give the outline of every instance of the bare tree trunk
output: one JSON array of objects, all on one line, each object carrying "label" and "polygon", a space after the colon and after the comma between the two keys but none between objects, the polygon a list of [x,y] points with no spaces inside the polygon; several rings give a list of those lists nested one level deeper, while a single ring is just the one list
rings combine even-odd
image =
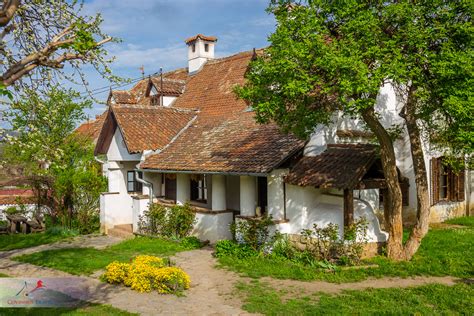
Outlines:
[{"label": "bare tree trunk", "polygon": [[429,192],[426,168],[421,140],[420,130],[417,124],[416,113],[416,101],[414,96],[415,88],[410,87],[407,102],[405,109],[404,118],[406,122],[410,143],[415,179],[417,198],[417,221],[410,234],[404,250],[406,259],[409,260],[417,251],[423,238],[428,233],[429,223],[430,208],[428,191]]},{"label": "bare tree trunk", "polygon": [[405,258],[403,250],[402,201],[402,195],[396,165],[395,153],[392,141],[389,135],[378,119],[372,107],[361,113],[367,125],[376,136],[379,142],[381,150],[381,160],[386,181],[387,187],[386,206],[384,210],[387,221],[386,225],[389,235],[389,239],[387,243],[387,256],[392,259],[397,260],[402,260]]}]

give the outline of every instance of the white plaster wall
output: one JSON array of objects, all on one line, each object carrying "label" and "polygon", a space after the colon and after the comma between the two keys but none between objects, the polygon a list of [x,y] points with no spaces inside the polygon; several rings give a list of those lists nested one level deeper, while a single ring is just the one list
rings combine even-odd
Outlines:
[{"label": "white plaster wall", "polygon": [[177,174],[176,200],[176,204],[181,205],[183,205],[190,200],[190,175],[188,174]]},{"label": "white plaster wall", "polygon": [[[288,223],[278,224],[276,228],[282,233],[299,234],[302,229],[311,229],[315,223],[322,228],[330,223],[337,224],[340,230],[340,234],[342,235],[344,223],[343,214],[343,196],[338,196],[323,194],[320,190],[310,187],[302,187],[291,185],[287,185],[287,215]],[[369,242],[382,242],[387,240],[387,233],[381,231],[377,218],[371,205],[366,201],[354,199],[354,218],[364,217],[369,221],[368,236]]]},{"label": "white plaster wall", "polygon": [[227,209],[226,198],[226,179],[224,175],[212,175],[212,202],[211,207],[213,211],[220,211],[225,210]]},{"label": "white plaster wall", "polygon": [[109,149],[107,153],[107,161],[140,161],[141,154],[129,154],[127,149],[122,135],[118,127],[116,129],[110,145]]},{"label": "white plaster wall", "polygon": [[256,177],[248,176],[240,176],[240,215],[245,216],[255,216],[255,212],[257,203],[257,194]]},{"label": "white plaster wall", "polygon": [[[1,204],[0,207],[0,220],[5,221],[7,220],[6,215],[4,212],[7,208],[14,207],[20,210],[19,205],[15,204]],[[37,208],[37,205],[35,204],[24,204],[24,205],[26,209],[26,214],[25,214],[28,219],[32,219],[32,215],[33,215]]]},{"label": "white plaster wall", "polygon": [[[209,42],[199,39],[194,42],[196,48],[194,53],[192,50],[192,44],[188,46],[188,72],[192,73],[199,70],[205,64],[208,59],[213,59],[215,50],[215,42]],[[209,51],[205,53],[205,43],[209,44]]]},{"label": "white plaster wall", "polygon": [[268,214],[272,216],[276,220],[280,220],[284,219],[284,184],[283,177],[290,171],[287,169],[277,169],[272,171],[267,178],[268,188],[267,194],[268,192]]},{"label": "white plaster wall", "polygon": [[132,224],[133,220],[132,201],[131,197],[127,195],[122,194],[106,193],[102,193],[100,199],[100,212],[101,226],[104,233],[107,233],[107,230],[114,227],[116,225],[128,224]]},{"label": "white plaster wall", "polygon": [[178,97],[168,96],[164,96],[163,99],[163,105],[164,107],[168,107],[172,105],[173,103],[177,98]]},{"label": "white plaster wall", "polygon": [[144,212],[149,209],[149,199],[147,198],[142,198],[134,197],[132,203],[133,214],[132,217],[132,222],[133,232],[137,232],[139,231],[139,227],[138,223],[139,223],[140,216],[143,216]]},{"label": "white plaster wall", "polygon": [[[143,172],[143,179],[149,182],[153,185],[153,196],[156,197],[162,196],[162,186],[161,179],[162,175],[161,173]],[[143,185],[143,193],[144,195],[148,195],[150,194],[148,186]]]},{"label": "white plaster wall", "polygon": [[210,214],[196,213],[196,223],[193,229],[192,234],[202,240],[208,240],[213,244],[220,240],[227,239],[232,239],[232,235],[229,227],[233,220],[233,213],[228,213]]}]

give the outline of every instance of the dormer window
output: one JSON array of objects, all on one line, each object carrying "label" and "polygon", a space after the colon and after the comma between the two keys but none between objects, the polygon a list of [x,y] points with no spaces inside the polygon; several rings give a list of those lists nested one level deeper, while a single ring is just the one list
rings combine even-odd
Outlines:
[{"label": "dormer window", "polygon": [[205,50],[205,52],[209,52],[209,44],[206,43],[204,46]]}]

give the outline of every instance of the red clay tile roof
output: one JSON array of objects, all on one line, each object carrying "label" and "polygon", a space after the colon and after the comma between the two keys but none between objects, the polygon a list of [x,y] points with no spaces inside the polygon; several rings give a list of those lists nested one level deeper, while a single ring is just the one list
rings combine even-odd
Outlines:
[{"label": "red clay tile roof", "polygon": [[[175,171],[217,172],[240,173],[266,173],[290,156],[304,148],[304,142],[291,135],[282,134],[275,124],[260,125],[256,123],[253,112],[248,110],[248,106],[244,101],[237,98],[233,90],[235,86],[244,83],[244,76],[254,52],[244,52],[225,58],[208,61],[201,71],[185,79],[186,85],[183,92],[174,102],[171,109],[185,109],[198,112],[196,117],[186,129],[181,128],[190,121],[189,117],[179,123],[170,123],[169,134],[157,137],[162,125],[169,119],[159,114],[160,107],[147,106],[149,113],[138,109],[136,113],[130,113],[138,105],[128,105],[127,114],[117,115],[116,106],[112,107],[118,123],[124,135],[129,152],[137,152],[146,149],[161,149],[160,153],[148,156],[142,166],[146,169],[154,169]],[[145,83],[144,79],[132,89],[136,93],[142,93]],[[109,147],[99,143],[95,153],[105,153]],[[110,134],[116,129],[112,123],[103,128]],[[173,79],[179,77],[182,72],[175,72]],[[171,126],[180,126],[171,131]],[[146,128],[142,122],[146,120]],[[127,129],[127,124],[133,127]],[[106,137],[101,137],[105,143]],[[142,133],[147,133],[146,138]]]},{"label": "red clay tile roof", "polygon": [[91,138],[95,143],[99,137],[105,118],[107,114],[105,112],[100,115],[96,116],[95,120],[85,122],[80,125],[75,131],[78,133]]},{"label": "red clay tile roof", "polygon": [[[137,153],[146,150],[155,150],[160,149],[168,144],[197,114],[193,111],[155,106],[125,105],[111,105],[107,120],[115,120],[122,134],[129,153]],[[100,143],[102,150],[96,150],[96,153],[107,153],[104,149],[108,149],[111,139],[105,139],[107,135],[105,132],[101,134],[98,144]],[[109,142],[109,143],[104,145],[103,142]],[[112,132],[116,130],[114,127]]]},{"label": "red clay tile roof", "polygon": [[191,77],[187,82],[185,91],[175,102],[173,107],[180,108],[199,109],[197,120],[171,144],[160,153],[149,156],[141,166],[145,169],[157,169],[162,170],[243,173],[267,173],[290,155],[304,148],[304,142],[291,135],[282,134],[275,124],[260,125],[256,123],[253,112],[248,111],[248,107],[244,101],[237,98],[233,91],[235,86],[244,83],[244,74],[253,55],[253,52],[244,52],[225,58],[209,61],[200,72]]},{"label": "red clay tile roof", "polygon": [[[169,72],[163,74],[164,81],[163,82],[163,90],[165,93],[165,95],[174,96],[179,96],[183,91],[187,80],[189,79],[187,69],[182,68]],[[137,103],[144,105],[150,104],[150,100],[145,97],[150,82],[150,78],[146,78],[141,80],[134,86],[130,90],[130,94],[133,95]],[[151,77],[153,83],[158,91],[161,91],[161,80],[160,75],[156,75]]]},{"label": "red clay tile roof", "polygon": [[253,117],[253,113],[241,113],[241,115],[215,122],[197,119],[174,143],[159,153],[149,156],[141,166],[144,169],[154,169],[172,171],[216,172],[237,173],[267,173],[277,166],[290,155],[302,149],[304,142],[291,135],[283,135],[275,125],[258,125]]},{"label": "red clay tile roof", "polygon": [[26,204],[30,204],[35,203],[35,198],[32,190],[28,189],[4,189],[0,190],[0,205],[7,205]]},{"label": "red clay tile roof", "polygon": [[136,104],[138,101],[137,95],[134,93],[130,91],[124,90],[113,90],[110,97],[114,102],[116,104]]},{"label": "red clay tile roof", "polygon": [[376,159],[376,147],[372,145],[352,144],[339,144],[335,145],[328,145],[328,148],[322,154],[312,157],[302,157],[285,178],[285,182],[291,184],[301,186],[310,186],[322,188],[335,188],[339,189],[354,188],[362,179]]},{"label": "red clay tile roof", "polygon": [[213,36],[206,36],[202,34],[198,34],[196,35],[186,39],[185,42],[187,44],[191,43],[191,42],[195,41],[199,38],[206,41],[210,41],[214,42],[217,41],[217,37]]}]

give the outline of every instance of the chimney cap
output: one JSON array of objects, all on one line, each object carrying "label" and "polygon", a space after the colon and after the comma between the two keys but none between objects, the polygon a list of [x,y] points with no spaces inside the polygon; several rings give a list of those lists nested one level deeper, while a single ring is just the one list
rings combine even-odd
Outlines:
[{"label": "chimney cap", "polygon": [[190,44],[198,39],[201,39],[205,41],[215,42],[217,41],[217,37],[213,36],[206,36],[202,34],[198,34],[196,35],[186,39],[185,42],[185,43],[189,45]]}]

